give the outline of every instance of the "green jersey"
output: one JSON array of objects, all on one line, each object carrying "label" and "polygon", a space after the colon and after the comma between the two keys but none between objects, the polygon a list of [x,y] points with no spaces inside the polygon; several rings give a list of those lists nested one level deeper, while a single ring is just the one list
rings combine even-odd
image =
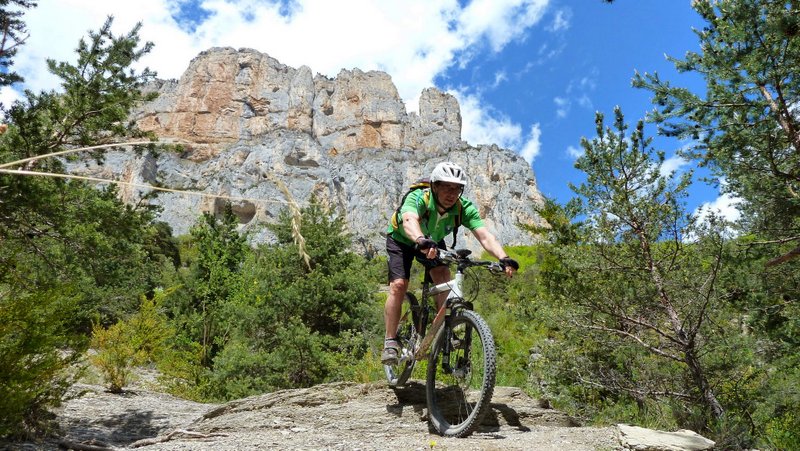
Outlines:
[{"label": "green jersey", "polygon": [[[397,224],[390,222],[387,232],[393,238],[402,243],[414,246],[413,241],[406,234],[402,226],[402,214],[406,212],[414,212],[419,216],[422,233],[437,243],[453,232],[459,211],[458,203],[440,215],[437,210],[435,202],[432,198],[434,193],[426,194],[429,189],[418,189],[409,193],[400,209],[400,217]],[[470,230],[474,230],[485,225],[477,209],[471,201],[460,197],[461,223]],[[428,197],[428,202],[424,201]]]}]

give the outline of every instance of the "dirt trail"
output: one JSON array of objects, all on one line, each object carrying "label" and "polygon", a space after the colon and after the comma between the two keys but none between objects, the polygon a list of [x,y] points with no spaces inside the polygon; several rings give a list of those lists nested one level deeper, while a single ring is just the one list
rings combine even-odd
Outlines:
[{"label": "dirt trail", "polygon": [[[382,450],[386,449],[425,450],[598,450],[621,449],[617,427],[600,428],[580,427],[575,420],[560,412],[543,406],[516,388],[498,387],[492,401],[492,409],[478,432],[465,439],[444,438],[428,430],[424,383],[413,382],[401,389],[391,390],[383,383],[360,384],[350,383],[323,384],[306,389],[284,390],[218,405],[194,403],[144,389],[137,389],[121,395],[106,393],[102,387],[87,385],[76,386],[81,395],[67,402],[57,413],[64,441],[109,449],[170,450],[209,450],[275,449],[288,450]],[[9,449],[59,449],[56,441],[47,443],[14,445]]]}]

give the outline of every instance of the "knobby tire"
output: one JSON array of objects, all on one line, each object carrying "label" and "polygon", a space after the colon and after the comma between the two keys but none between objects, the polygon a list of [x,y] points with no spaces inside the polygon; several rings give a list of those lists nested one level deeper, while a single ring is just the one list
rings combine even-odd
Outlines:
[{"label": "knobby tire", "polygon": [[[496,348],[490,329],[484,320],[475,312],[468,310],[460,310],[451,319],[451,327],[444,327],[438,332],[429,358],[426,388],[430,423],[441,435],[451,437],[466,437],[476,430],[489,410],[495,384],[496,370]],[[448,364],[443,366],[443,360]]]}]

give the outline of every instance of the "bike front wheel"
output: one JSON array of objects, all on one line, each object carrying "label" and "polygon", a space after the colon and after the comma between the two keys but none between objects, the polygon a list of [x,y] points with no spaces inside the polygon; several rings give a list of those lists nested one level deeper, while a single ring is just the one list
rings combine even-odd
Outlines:
[{"label": "bike front wheel", "polygon": [[402,386],[408,379],[412,372],[416,362],[413,355],[415,347],[421,337],[421,331],[418,331],[417,326],[420,322],[421,309],[417,300],[411,293],[407,293],[403,302],[400,319],[396,336],[399,340],[401,346],[398,363],[394,365],[383,365],[388,383],[392,387]]},{"label": "bike front wheel", "polygon": [[484,416],[489,410],[495,384],[496,370],[496,348],[490,329],[483,319],[475,312],[468,310],[460,310],[451,318],[449,327],[443,327],[437,335],[428,363],[426,391],[430,422],[441,435],[453,437],[464,437],[469,435],[479,427]]}]

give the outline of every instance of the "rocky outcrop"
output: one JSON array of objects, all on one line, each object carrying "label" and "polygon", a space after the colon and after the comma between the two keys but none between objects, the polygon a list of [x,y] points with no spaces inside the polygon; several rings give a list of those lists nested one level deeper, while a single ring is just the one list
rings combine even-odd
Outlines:
[{"label": "rocky outcrop", "polygon": [[627,449],[639,451],[700,451],[714,449],[715,442],[704,437],[691,430],[681,430],[673,432],[653,430],[636,426],[622,424],[617,425],[619,430],[621,444]]},{"label": "rocky outcrop", "polygon": [[[216,212],[230,200],[242,226],[257,243],[273,238],[260,224],[273,221],[288,200],[273,180],[279,179],[301,205],[313,195],[331,204],[345,219],[359,249],[368,254],[382,250],[387,221],[409,182],[428,174],[435,164],[448,159],[464,166],[469,174],[469,185],[465,195],[478,205],[489,226],[505,245],[530,244],[535,239],[517,225],[542,223],[533,208],[542,202],[532,169],[522,157],[493,145],[474,147],[461,140],[461,110],[455,98],[432,87],[421,92],[418,113],[408,113],[389,75],[378,71],[342,70],[334,79],[312,73],[308,67],[291,68],[262,53],[248,49],[214,48],[194,58],[180,80],[159,81],[147,88],[160,94],[157,99],[142,106],[134,116],[141,128],[155,133],[162,142],[178,144],[178,151],[138,156],[126,151],[109,152],[103,167],[90,162],[70,166],[72,171],[121,179],[140,185],[156,185],[182,192],[162,193],[151,202],[164,207],[160,218],[171,224],[176,234],[186,233],[202,212]],[[123,189],[127,201],[137,201],[147,188]],[[460,246],[477,249],[479,244],[467,234],[459,239]]]},{"label": "rocky outcrop", "polygon": [[202,404],[180,399],[140,386],[121,394],[112,394],[95,385],[76,385],[64,406],[54,412],[58,427],[58,438],[51,438],[39,443],[0,443],[0,448],[14,450],[39,450],[78,449],[109,450],[133,449],[149,451],[165,450],[318,449],[332,450],[345,449],[375,450],[394,449],[412,450],[419,449],[581,451],[607,450],[681,451],[714,449],[714,442],[690,431],[666,432],[625,425],[605,427],[590,427],[513,387],[496,387],[489,412],[476,433],[466,438],[444,438],[429,430],[424,382],[413,380],[404,388],[390,389],[382,382],[359,384],[343,382],[318,385],[310,388],[278,391],[220,404]]}]

